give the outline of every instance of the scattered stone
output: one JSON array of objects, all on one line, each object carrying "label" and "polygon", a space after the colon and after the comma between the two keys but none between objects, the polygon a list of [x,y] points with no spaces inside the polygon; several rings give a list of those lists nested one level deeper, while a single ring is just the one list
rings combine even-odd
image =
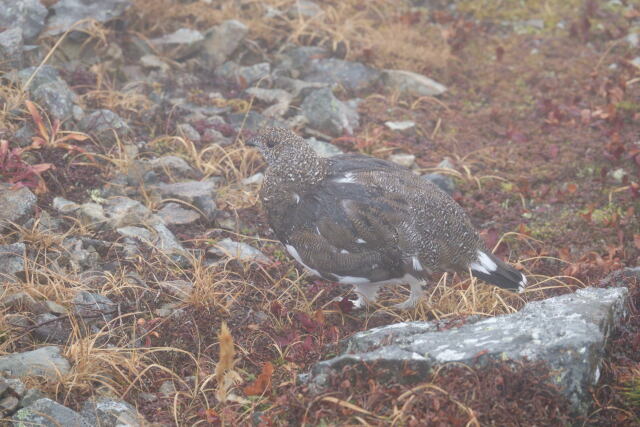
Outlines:
[{"label": "scattered stone", "polygon": [[126,426],[135,427],[147,425],[142,415],[131,405],[123,400],[113,399],[105,397],[101,397],[95,400],[91,399],[86,401],[82,408],[81,413],[91,425],[100,426]]},{"label": "scattered stone", "polygon": [[208,252],[218,256],[225,256],[235,258],[243,262],[250,262],[269,263],[270,259],[259,250],[243,242],[236,242],[228,238],[222,240],[217,242],[215,247],[209,249]]},{"label": "scattered stone", "polygon": [[405,130],[415,127],[415,122],[411,121],[389,121],[385,122],[385,124],[389,129],[394,130],[402,131]]},{"label": "scattered stone", "polygon": [[0,306],[13,309],[15,311],[25,310],[31,313],[41,313],[46,312],[43,305],[36,301],[32,296],[27,293],[23,291],[21,291],[8,295],[4,295],[0,302]]},{"label": "scattered stone", "polygon": [[192,209],[187,209],[181,206],[180,204],[171,202],[173,203],[168,203],[157,213],[158,215],[166,225],[179,225],[192,224],[200,219],[200,214]]},{"label": "scattered stone", "polygon": [[34,402],[38,400],[46,397],[44,393],[37,389],[31,388],[26,391],[21,399],[19,403],[20,407],[26,407],[31,406]]},{"label": "scattered stone", "polygon": [[626,313],[627,288],[583,288],[574,293],[528,303],[520,312],[481,320],[452,329],[437,331],[435,322],[412,322],[395,324],[359,333],[347,341],[345,354],[314,365],[311,374],[311,384],[314,391],[322,390],[330,373],[349,365],[359,368],[365,365],[376,372],[377,379],[383,381],[392,377],[396,380],[404,376],[403,372],[415,372],[416,377],[422,377],[436,366],[452,362],[473,365],[489,358],[500,360],[519,360],[524,359],[546,361],[557,374],[554,379],[579,412],[584,412],[588,407],[589,387],[597,382],[599,375],[599,368],[608,336]]},{"label": "scattered stone", "polygon": [[127,123],[118,115],[110,110],[102,109],[93,112],[84,117],[79,124],[81,130],[94,136],[99,142],[103,142],[110,146],[116,143],[119,138],[130,137],[132,132]]},{"label": "scattered stone", "polygon": [[187,252],[172,232],[163,224],[158,223],[153,225],[153,227],[157,235],[157,240],[153,243],[157,249],[169,257],[172,261],[181,266],[189,266],[189,260],[187,256]]},{"label": "scattered stone", "polygon": [[321,58],[325,58],[329,56],[329,52],[325,48],[314,46],[296,46],[292,48],[285,50],[281,55],[278,67],[280,70],[284,70],[290,73],[292,77],[297,78],[302,75],[307,74],[312,61]]},{"label": "scattered stone", "polygon": [[242,182],[245,185],[261,185],[264,179],[264,175],[261,171],[249,177],[243,179]]},{"label": "scattered stone", "polygon": [[0,10],[0,27],[9,29],[14,28],[20,29],[25,40],[31,40],[36,38],[44,27],[45,23],[45,19],[48,13],[47,9],[41,4],[39,0],[28,0],[10,1],[3,1]]},{"label": "scattered stone", "polygon": [[331,157],[336,155],[343,154],[342,150],[334,145],[324,141],[319,140],[313,137],[305,140],[314,150],[320,157]]},{"label": "scattered stone", "polygon": [[290,104],[293,99],[292,95],[281,89],[273,89],[251,88],[244,91],[249,95],[253,96],[259,100],[268,103],[273,104],[262,112],[267,117],[281,118],[289,109]]},{"label": "scattered stone", "polygon": [[353,134],[355,128],[359,127],[359,117],[358,113],[336,98],[330,89],[325,88],[313,91],[306,97],[301,106],[303,113],[307,118],[311,127],[335,137],[342,136],[345,132],[349,134]]},{"label": "scattered stone", "polygon": [[140,227],[132,226],[127,226],[125,227],[117,228],[116,231],[122,236],[130,238],[137,239],[143,242],[152,242],[152,234],[148,229]]},{"label": "scattered stone", "polygon": [[[150,54],[146,54],[141,57],[139,61],[141,65],[145,68],[152,69],[158,69],[162,72],[165,73],[169,71],[171,67],[166,62],[159,57],[155,55]],[[131,70],[129,71],[135,72],[135,70]],[[133,78],[130,80],[138,80]]]},{"label": "scattered stone", "polygon": [[185,311],[181,308],[182,304],[181,302],[176,302],[174,303],[169,303],[163,304],[158,308],[154,310],[154,314],[159,317],[180,317]]},{"label": "scattered stone", "polygon": [[53,301],[46,300],[43,303],[48,312],[51,313],[62,315],[67,314],[67,309],[63,306]]},{"label": "scattered stone", "polygon": [[37,200],[36,196],[27,187],[22,187],[14,190],[10,184],[0,183],[0,232],[7,222],[23,225],[27,220],[33,216]]},{"label": "scattered stone", "polygon": [[296,18],[300,16],[308,18],[311,18],[323,12],[322,8],[312,1],[308,0],[297,0],[291,7],[288,12],[289,16],[293,18]]},{"label": "scattered stone", "polygon": [[4,378],[4,381],[8,387],[8,390],[20,398],[24,396],[27,391],[25,384],[18,378]]},{"label": "scattered stone", "polygon": [[18,27],[14,27],[0,33],[0,58],[2,58],[2,62],[0,63],[0,67],[8,70],[11,69],[21,68],[23,61],[23,49],[24,47],[22,30]]},{"label": "scattered stone", "polygon": [[[449,175],[444,174],[440,173],[432,173],[423,175],[423,179],[424,178],[430,181],[436,185],[442,190],[451,195],[452,195],[455,190],[455,182],[453,178]],[[454,166],[448,158],[446,158],[438,164],[436,168],[443,169],[448,169],[455,170]]]},{"label": "scattered stone", "polygon": [[179,46],[183,47],[182,55],[187,55],[194,52],[194,50],[204,39],[203,33],[194,29],[182,28],[174,32],[155,39],[149,40],[152,44],[157,46],[170,45],[170,47],[175,48]]},{"label": "scattered stone", "polygon": [[88,202],[81,205],[77,213],[77,215],[83,225],[93,228],[98,229],[102,228],[106,224],[107,220],[104,210],[102,206],[96,203]]},{"label": "scattered stone", "polygon": [[66,375],[70,370],[70,363],[61,355],[60,348],[56,346],[47,346],[30,351],[19,353],[15,353],[0,357],[0,371],[9,371],[10,375],[18,377],[33,376],[42,376],[52,380],[58,379],[58,375]]},{"label": "scattered stone", "polygon": [[227,117],[229,124],[237,131],[243,130],[248,130],[254,133],[265,127],[286,127],[285,123],[272,117],[267,117],[252,110],[247,113],[239,113],[229,114]]},{"label": "scattered stone", "polygon": [[69,338],[71,335],[71,326],[67,319],[59,319],[56,315],[48,313],[44,313],[37,316],[34,321],[36,328],[33,332],[34,337],[40,341],[46,343],[63,344],[67,343]]},{"label": "scattered stone", "polygon": [[48,398],[43,398],[36,401],[31,405],[16,412],[12,418],[14,425],[19,426],[30,426],[53,427],[67,426],[82,427],[91,427],[91,424],[84,419],[80,414]]},{"label": "scattered stone", "polygon": [[415,155],[403,153],[398,153],[400,154],[394,154],[389,157],[390,161],[399,165],[407,168],[411,168],[414,164],[416,159]]},{"label": "scattered stone", "polygon": [[81,291],[77,293],[72,302],[74,306],[75,313],[89,323],[93,323],[93,321],[102,321],[107,322],[111,320],[118,311],[118,305],[105,296],[99,294],[86,291]]},{"label": "scattered stone", "polygon": [[224,63],[227,58],[232,54],[244,39],[248,32],[248,27],[236,20],[229,20],[208,30],[203,41],[204,55],[208,65],[215,68]]},{"label": "scattered stone", "polygon": [[26,247],[24,243],[15,243],[8,245],[0,245],[0,282],[3,278],[10,277],[14,277],[15,274],[25,271],[25,259]]},{"label": "scattered stone", "polygon": [[371,89],[378,83],[382,73],[378,70],[367,66],[361,63],[332,58],[321,58],[311,60],[308,68],[303,75],[303,80],[314,82],[328,83],[332,85],[338,85],[349,91],[363,91]]},{"label": "scattered stone", "polygon": [[164,281],[158,283],[159,287],[165,291],[169,294],[180,299],[185,299],[190,297],[194,289],[194,285],[190,282],[183,280],[174,280],[172,281]]},{"label": "scattered stone", "polygon": [[54,209],[63,214],[69,214],[77,211],[81,206],[76,203],[68,200],[61,197],[55,197],[53,200],[52,205]]},{"label": "scattered stone", "polygon": [[0,416],[5,416],[10,414],[14,412],[18,408],[20,401],[16,396],[8,395],[0,399]]},{"label": "scattered stone", "polygon": [[45,65],[38,69],[37,67],[30,67],[20,70],[15,77],[15,82],[24,85],[30,80],[28,88],[30,94],[35,102],[45,109],[50,117],[62,121],[72,118],[75,104],[77,97],[67,84],[60,76],[57,70],[51,66]]},{"label": "scattered stone", "polygon": [[392,91],[397,91],[403,94],[416,97],[425,96],[435,96],[440,95],[448,89],[445,86],[423,75],[403,70],[388,70],[383,70],[382,79],[385,87]]},{"label": "scattered stone", "polygon": [[201,135],[194,127],[187,123],[182,123],[177,125],[177,130],[180,135],[189,140],[196,143],[201,141]]},{"label": "scattered stone", "polygon": [[157,172],[162,172],[171,177],[178,177],[182,178],[187,177],[192,177],[199,175],[189,164],[186,160],[180,157],[172,155],[167,155],[147,161],[147,169]]},{"label": "scattered stone", "polygon": [[177,390],[174,383],[170,380],[165,380],[161,385],[158,390],[159,393],[164,397],[170,397],[177,392]]},{"label": "scattered stone", "polygon": [[220,77],[234,82],[240,86],[245,87],[250,86],[254,83],[262,79],[269,77],[271,69],[270,63],[264,62],[249,66],[241,66],[232,61],[228,61],[216,69],[215,74]]},{"label": "scattered stone", "polygon": [[283,76],[279,76],[275,78],[275,86],[286,91],[291,94],[292,97],[295,98],[299,96],[306,96],[313,90],[322,88],[329,87],[329,84],[325,83],[317,82],[310,82],[302,80],[287,77]]},{"label": "scattered stone", "polygon": [[[59,0],[51,6],[54,14],[49,18],[45,35],[58,35],[63,33],[69,29],[79,21],[89,18],[98,22],[106,22],[121,16],[131,4],[131,0]],[[83,29],[87,24],[74,27],[74,29]]]},{"label": "scattered stone", "polygon": [[125,197],[115,197],[107,200],[105,212],[108,216],[108,221],[113,228],[119,228],[131,225],[144,224],[148,222],[151,218],[152,213],[148,208],[138,201]]},{"label": "scattered stone", "polygon": [[175,183],[164,183],[150,188],[160,193],[161,197],[178,199],[193,205],[202,211],[205,216],[210,220],[214,220],[216,212],[215,195],[215,190],[218,185],[218,180],[214,178],[203,181],[187,181]]}]

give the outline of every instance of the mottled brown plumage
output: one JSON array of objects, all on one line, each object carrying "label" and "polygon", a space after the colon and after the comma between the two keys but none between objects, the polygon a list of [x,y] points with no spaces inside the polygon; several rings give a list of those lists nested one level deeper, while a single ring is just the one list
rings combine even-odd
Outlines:
[{"label": "mottled brown plumage", "polygon": [[354,285],[363,302],[372,302],[379,287],[386,284],[407,283],[411,285],[411,296],[401,307],[412,307],[419,299],[423,282],[429,275],[446,271],[471,271],[474,275],[498,286],[510,289],[521,289],[527,282],[521,273],[496,258],[488,252],[461,207],[434,184],[393,163],[363,155],[349,154],[320,159],[303,139],[285,129],[267,129],[247,143],[261,150],[268,165],[260,195],[272,228],[292,256],[314,274],[333,281]]}]

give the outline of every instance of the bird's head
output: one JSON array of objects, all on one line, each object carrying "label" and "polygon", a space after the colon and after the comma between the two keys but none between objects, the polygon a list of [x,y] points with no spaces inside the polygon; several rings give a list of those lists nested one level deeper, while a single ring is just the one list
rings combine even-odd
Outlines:
[{"label": "bird's head", "polygon": [[268,164],[272,165],[280,161],[285,161],[290,164],[296,160],[301,160],[301,157],[308,156],[314,157],[315,153],[302,137],[300,137],[289,130],[284,128],[264,128],[257,135],[246,142],[247,146],[254,147],[259,150]]},{"label": "bird's head", "polygon": [[305,140],[287,129],[281,128],[265,128],[256,136],[246,141],[246,145],[258,149],[268,164],[268,172],[278,176],[282,181],[316,182],[324,172],[323,159],[319,158],[315,152]]}]

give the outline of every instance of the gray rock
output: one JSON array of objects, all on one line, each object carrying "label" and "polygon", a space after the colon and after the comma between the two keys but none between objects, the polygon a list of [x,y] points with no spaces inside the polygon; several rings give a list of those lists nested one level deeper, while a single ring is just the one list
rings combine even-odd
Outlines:
[{"label": "gray rock", "polygon": [[334,145],[324,141],[319,140],[313,137],[305,140],[314,150],[320,157],[331,157],[336,155],[343,154],[342,150]]},{"label": "gray rock", "polygon": [[336,137],[341,136],[345,133],[353,134],[355,128],[359,127],[359,114],[335,97],[330,89],[326,88],[313,91],[306,97],[301,106],[303,113],[307,118],[311,127],[329,135]]},{"label": "gray rock", "polygon": [[382,80],[385,86],[392,91],[397,91],[403,94],[416,97],[425,96],[435,96],[440,95],[448,89],[445,86],[423,75],[403,70],[392,70],[388,69],[383,71],[382,76]]},{"label": "gray rock", "polygon": [[160,251],[169,257],[172,261],[181,266],[189,266],[189,259],[187,256],[187,252],[172,232],[163,224],[157,223],[152,226],[156,233],[156,240],[153,245]]},{"label": "gray rock", "polygon": [[233,53],[244,39],[248,32],[247,26],[236,20],[229,20],[208,30],[203,41],[204,57],[208,65],[215,68],[224,63],[227,58]]},{"label": "gray rock", "polygon": [[431,369],[442,364],[453,362],[473,365],[489,358],[500,360],[518,360],[525,359],[546,361],[556,373],[554,379],[570,400],[579,413],[588,410],[589,387],[597,382],[599,375],[599,368],[608,336],[624,315],[628,292],[626,288],[584,288],[575,293],[529,303],[520,312],[482,320],[453,329],[436,331],[434,322],[413,322],[396,324],[374,329],[357,334],[347,341],[345,354],[316,364],[311,370],[311,386],[315,393],[326,387],[328,375],[348,365],[359,367],[367,366],[374,369],[379,380],[403,378],[403,372],[414,371],[417,377],[426,376]]},{"label": "gray rock", "polygon": [[270,117],[275,117],[279,118],[286,114],[293,99],[293,96],[284,90],[280,89],[273,89],[251,88],[244,91],[249,95],[253,96],[257,99],[264,102],[274,104],[263,111],[263,115]]},{"label": "gray rock", "polygon": [[0,231],[7,222],[16,223],[20,225],[24,224],[27,220],[33,216],[37,200],[36,196],[28,188],[24,187],[14,190],[10,184],[0,183]]},{"label": "gray rock", "polygon": [[201,136],[199,132],[191,125],[187,123],[182,123],[177,126],[177,130],[180,135],[189,140],[196,143],[201,141]]},{"label": "gray rock", "polygon": [[137,239],[144,242],[152,242],[152,236],[151,232],[147,229],[142,227],[130,226],[118,228],[115,230],[121,235],[125,237]]},{"label": "gray rock", "polygon": [[12,277],[17,273],[25,271],[25,259],[26,247],[24,243],[16,243],[8,245],[0,245],[0,281],[7,276]]},{"label": "gray rock", "polygon": [[217,256],[224,256],[236,258],[242,262],[250,262],[269,263],[270,259],[259,250],[243,242],[236,242],[228,238],[222,240],[217,242],[214,248],[211,248],[207,251]]},{"label": "gray rock", "polygon": [[102,109],[93,112],[84,117],[79,124],[80,129],[84,132],[91,134],[100,142],[104,142],[109,146],[115,144],[117,140],[116,135],[121,138],[131,136],[132,132],[127,123],[117,114],[107,109]]},{"label": "gray rock", "polygon": [[102,206],[96,203],[88,202],[81,205],[76,213],[82,224],[89,227],[98,229],[103,227],[107,221],[107,217],[105,216],[105,212]]},{"label": "gray rock", "polygon": [[295,18],[302,16],[307,18],[311,18],[323,12],[322,8],[312,1],[308,0],[297,0],[291,7],[288,12],[290,17]]},{"label": "gray rock", "polygon": [[170,34],[165,35],[161,37],[150,40],[151,43],[155,45],[192,45],[201,41],[205,39],[201,32],[193,29],[181,28]]},{"label": "gray rock", "polygon": [[[54,13],[49,19],[47,24],[46,35],[59,35],[71,28],[77,22],[86,18],[90,18],[99,22],[106,22],[122,15],[131,4],[131,0],[60,0],[51,7]],[[74,27],[74,29],[80,29],[89,24]]]},{"label": "gray rock", "polygon": [[264,175],[261,171],[249,177],[243,179],[242,182],[245,186],[246,185],[263,184],[262,183],[264,179]]},{"label": "gray rock", "polygon": [[61,197],[55,197],[53,200],[52,205],[54,209],[63,214],[69,214],[77,211],[81,206],[76,203],[68,200]]},{"label": "gray rock", "polygon": [[393,154],[393,155],[389,156],[389,161],[390,161],[399,165],[407,168],[411,168],[414,164],[416,159],[415,155],[404,153]]},{"label": "gray rock", "polygon": [[227,117],[228,122],[236,131],[240,131],[242,129],[248,130],[252,132],[257,132],[265,127],[287,127],[284,122],[271,117],[267,117],[250,109],[250,111],[246,113],[239,113],[229,114]]},{"label": "gray rock", "polygon": [[302,80],[292,78],[284,76],[277,76],[274,81],[275,86],[286,91],[291,94],[292,97],[295,98],[299,96],[306,96],[313,90],[322,88],[329,87],[329,83],[314,82],[310,82]]},{"label": "gray rock", "polygon": [[0,357],[0,371],[9,371],[10,375],[18,377],[33,376],[41,376],[55,381],[59,375],[66,375],[70,370],[70,363],[60,354],[60,348],[56,346],[46,346],[31,351],[20,353],[15,353]]},{"label": "gray rock", "polygon": [[23,49],[24,45],[23,40],[23,34],[21,29],[16,26],[5,31],[0,32],[0,58],[2,58],[2,63],[0,63],[0,67],[7,69],[14,69],[22,67],[23,59]]},{"label": "gray rock", "polygon": [[377,84],[382,74],[380,71],[367,66],[361,63],[332,58],[326,59],[323,58],[311,60],[308,68],[303,74],[303,80],[314,82],[328,83],[332,85],[338,85],[350,91],[365,91],[370,89]]},{"label": "gray rock", "polygon": [[103,321],[108,322],[118,313],[118,305],[105,296],[95,293],[84,291],[79,291],[72,301],[75,313],[90,323],[94,321]]},{"label": "gray rock", "polygon": [[162,209],[157,212],[158,215],[166,225],[182,225],[194,223],[200,218],[200,214],[192,209],[187,209],[176,203],[167,203]]},{"label": "gray rock", "polygon": [[152,213],[148,208],[138,201],[125,197],[115,197],[108,200],[106,204],[105,212],[108,217],[110,225],[114,228],[119,228],[131,225],[144,224],[148,222],[151,218]]},{"label": "gray rock", "polygon": [[10,391],[18,397],[21,398],[24,396],[27,390],[24,382],[18,378],[5,378],[4,380]]},{"label": "gray rock", "polygon": [[21,399],[19,403],[20,407],[27,407],[31,405],[38,400],[46,397],[44,393],[37,389],[31,388],[26,391]]},{"label": "gray rock", "polygon": [[[37,71],[37,73],[32,79],[28,89],[34,101],[45,109],[51,117],[63,121],[73,116],[73,110],[77,97],[64,80],[59,75],[58,71],[51,66],[45,65]],[[26,84],[38,67],[30,67],[19,71],[17,74],[17,81],[22,85]]]},{"label": "gray rock", "polygon": [[143,417],[133,406],[126,402],[118,399],[113,399],[105,397],[100,397],[95,400],[91,399],[86,401],[82,408],[81,413],[91,425],[102,426],[128,426],[135,427],[147,425]]},{"label": "gray rock", "polygon": [[190,297],[194,289],[194,285],[190,282],[183,280],[175,280],[171,281],[164,281],[158,283],[159,287],[171,295],[178,298],[183,299]]},{"label": "gray rock", "polygon": [[230,80],[239,85],[250,86],[255,82],[268,77],[270,74],[271,68],[270,63],[266,62],[260,63],[250,66],[241,66],[232,61],[227,61],[215,70],[216,75],[225,79]]},{"label": "gray rock", "polygon": [[71,334],[71,324],[65,319],[58,319],[58,316],[48,313],[44,313],[37,316],[34,321],[36,328],[33,332],[33,334],[40,342],[59,344],[65,344],[68,340]]},{"label": "gray rock", "polygon": [[43,398],[36,401],[31,405],[16,412],[12,419],[14,427],[32,426],[49,427],[72,426],[77,427],[91,427],[92,425],[83,417],[76,412],[48,398]]},{"label": "gray rock", "polygon": [[214,219],[216,214],[215,191],[219,181],[215,179],[209,179],[204,181],[187,181],[175,183],[164,183],[151,188],[159,193],[162,197],[169,198],[175,198],[191,204],[200,209],[205,216],[210,220]]},{"label": "gray rock", "polygon": [[62,81],[56,81],[39,85],[38,87],[31,90],[34,100],[46,109],[51,117],[58,119],[62,121],[67,119],[72,118],[76,97],[66,83]]},{"label": "gray rock", "polygon": [[278,69],[287,71],[292,74],[292,77],[297,78],[301,75],[307,74],[312,61],[321,58],[329,57],[329,52],[324,48],[313,46],[297,46],[290,49],[287,49],[280,55]]},{"label": "gray rock", "polygon": [[0,306],[6,308],[10,308],[15,311],[27,311],[31,313],[43,313],[47,311],[44,305],[35,300],[31,295],[23,291],[20,291],[9,295],[4,295],[0,301]]},{"label": "gray rock", "polygon": [[384,123],[389,129],[394,130],[398,130],[400,131],[409,129],[415,127],[415,122],[411,121],[388,121]]},{"label": "gray rock", "polygon": [[446,175],[438,173],[431,173],[429,174],[423,175],[423,178],[428,180],[437,186],[442,190],[450,195],[454,194],[455,188],[455,182],[451,176]]},{"label": "gray rock", "polygon": [[199,174],[191,167],[187,161],[180,157],[172,155],[167,155],[147,161],[147,170],[152,170],[156,172],[163,172],[170,177],[193,177]]},{"label": "gray rock", "polygon": [[46,17],[48,12],[46,8],[41,4],[39,0],[0,0],[0,27],[7,28],[16,28],[20,29],[25,40],[31,40],[37,37],[44,27]]},{"label": "gray rock", "polygon": [[176,393],[177,391],[175,385],[172,380],[167,380],[162,383],[158,390],[159,393],[165,397],[169,397]]},{"label": "gray rock", "polygon": [[[424,174],[423,177],[436,185],[442,190],[451,195],[455,192],[455,182],[453,178],[449,175],[444,174],[435,172],[437,173]],[[437,167],[440,169],[448,169],[455,170],[454,166],[449,159],[450,158],[446,158],[440,162]]]},{"label": "gray rock", "polygon": [[0,416],[4,416],[12,414],[18,407],[20,403],[20,399],[12,395],[8,395],[0,399]]}]

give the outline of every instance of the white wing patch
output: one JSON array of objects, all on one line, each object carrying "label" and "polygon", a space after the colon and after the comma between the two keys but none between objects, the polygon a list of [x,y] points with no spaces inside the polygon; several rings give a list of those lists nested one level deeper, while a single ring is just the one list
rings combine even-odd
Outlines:
[{"label": "white wing patch", "polygon": [[488,272],[493,272],[497,270],[497,264],[485,253],[479,250],[478,251],[478,261],[481,266]]},{"label": "white wing patch", "polygon": [[360,238],[357,238],[355,242],[359,244],[365,244],[368,243],[364,240]]},{"label": "white wing patch", "polygon": [[422,271],[424,270],[418,258],[419,257],[413,256],[412,259],[412,266],[415,271]]},{"label": "white wing patch", "polygon": [[316,276],[321,276],[319,272],[316,270],[311,268],[304,263],[301,259],[297,250],[291,245],[285,245],[286,248],[289,254],[299,263],[303,266],[311,273]]},{"label": "white wing patch", "polygon": [[300,203],[301,198],[300,197],[297,193],[293,193],[294,198],[296,202],[296,204]]},{"label": "white wing patch", "polygon": [[337,277],[337,281],[342,284],[353,285],[366,284],[371,283],[369,279],[368,278],[360,277],[348,276],[344,276],[334,275]]},{"label": "white wing patch", "polygon": [[334,179],[333,181],[337,183],[354,183],[356,182],[355,177],[353,174],[348,172],[343,177]]}]

